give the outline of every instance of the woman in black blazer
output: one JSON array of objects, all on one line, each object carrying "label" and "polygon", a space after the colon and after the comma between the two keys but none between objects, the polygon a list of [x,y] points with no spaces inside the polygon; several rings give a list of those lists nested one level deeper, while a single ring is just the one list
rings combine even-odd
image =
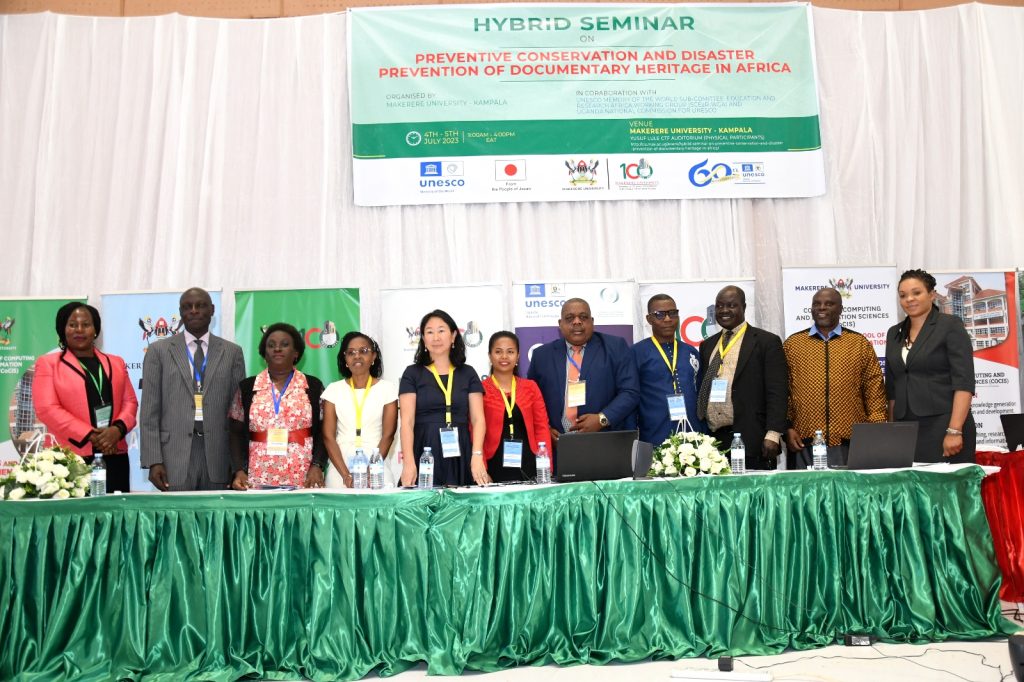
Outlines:
[{"label": "woman in black blazer", "polygon": [[888,330],[886,348],[886,384],[890,420],[918,422],[919,427],[915,461],[928,462],[975,462],[976,430],[970,408],[975,386],[972,342],[959,317],[940,312],[935,305],[935,278],[923,270],[908,270],[902,274],[898,288],[900,304],[907,316],[904,321]]}]

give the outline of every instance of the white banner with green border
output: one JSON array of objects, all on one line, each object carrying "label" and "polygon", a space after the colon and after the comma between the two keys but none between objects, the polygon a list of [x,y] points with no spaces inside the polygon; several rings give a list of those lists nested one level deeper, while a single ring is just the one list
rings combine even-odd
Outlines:
[{"label": "white banner with green border", "polygon": [[541,4],[378,7],[349,10],[349,73],[355,196],[357,205],[380,205],[610,199],[806,197],[824,194],[825,187],[810,7],[805,3],[724,5]]}]

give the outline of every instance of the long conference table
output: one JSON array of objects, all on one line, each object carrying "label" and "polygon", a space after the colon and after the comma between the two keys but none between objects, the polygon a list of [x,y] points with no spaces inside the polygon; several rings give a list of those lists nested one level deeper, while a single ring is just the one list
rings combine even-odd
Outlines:
[{"label": "long conference table", "polygon": [[335,680],[394,674],[425,661],[431,674],[494,671],[518,665],[593,663],[679,657],[767,654],[829,645],[848,632],[866,633],[888,642],[917,642],[986,638],[1015,630],[1000,614],[1000,579],[981,496],[982,468],[969,466],[866,474],[837,471],[436,491],[138,494],[69,501],[0,502],[0,680],[64,679],[232,680],[247,676],[283,679]]}]

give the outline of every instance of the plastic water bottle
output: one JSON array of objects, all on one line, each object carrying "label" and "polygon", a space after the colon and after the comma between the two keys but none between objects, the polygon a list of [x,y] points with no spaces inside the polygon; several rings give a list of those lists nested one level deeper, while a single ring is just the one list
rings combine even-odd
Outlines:
[{"label": "plastic water bottle", "polygon": [[812,445],[812,466],[813,470],[828,470],[827,446],[824,439],[822,430],[816,430]]},{"label": "plastic water bottle", "polygon": [[731,444],[730,453],[730,467],[733,474],[745,474],[745,447],[740,433],[734,433],[734,437]]},{"label": "plastic water bottle", "polygon": [[538,442],[538,450],[536,458],[536,482],[539,484],[548,484],[552,482],[551,473],[551,460],[545,441]]},{"label": "plastic water bottle", "polygon": [[89,495],[93,497],[106,495],[106,484],[107,478],[106,465],[101,453],[96,452],[90,470],[90,476]]},{"label": "plastic water bottle", "polygon": [[368,461],[362,449],[357,449],[351,465],[353,484],[353,489],[366,489],[368,486]]},{"label": "plastic water bottle", "polygon": [[379,490],[384,488],[384,463],[378,448],[374,448],[369,461],[369,488],[375,490]]},{"label": "plastic water bottle", "polygon": [[434,460],[431,449],[429,446],[424,448],[419,461],[418,481],[417,486],[420,489],[429,489],[433,488],[434,474]]}]

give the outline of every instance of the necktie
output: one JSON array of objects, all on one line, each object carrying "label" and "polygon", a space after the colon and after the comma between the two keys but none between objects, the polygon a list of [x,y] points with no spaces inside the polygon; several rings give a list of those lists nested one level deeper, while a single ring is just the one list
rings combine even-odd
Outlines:
[{"label": "necktie", "polygon": [[[698,413],[698,417],[702,420],[706,419],[709,400],[713,380],[717,377],[722,364],[722,358],[716,347],[712,354],[707,370],[703,378],[698,396],[698,402],[697,407]],[[722,336],[721,345],[723,348],[727,346],[733,333],[732,330],[725,330]]]},{"label": "necktie", "polygon": [[[566,396],[566,404],[568,404],[568,383],[578,382],[582,363],[582,347],[572,346],[573,351],[572,356],[573,362],[569,363],[567,379]],[[563,430],[567,432],[574,425],[578,415],[578,409],[576,406],[570,407],[565,407],[565,415],[563,419]]]},{"label": "necktie", "polygon": [[203,377],[204,368],[203,368],[205,356],[203,349],[203,344],[201,340],[197,339],[195,342],[196,349],[193,357],[194,375],[199,377],[199,381],[196,382],[196,389],[199,391]]}]

